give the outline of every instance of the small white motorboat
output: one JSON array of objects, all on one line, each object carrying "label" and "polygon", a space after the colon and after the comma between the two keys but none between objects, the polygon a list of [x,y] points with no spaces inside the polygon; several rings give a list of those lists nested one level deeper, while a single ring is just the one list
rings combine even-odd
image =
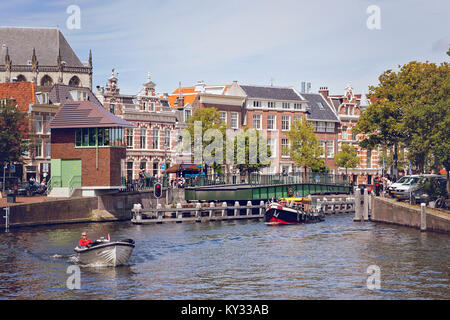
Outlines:
[{"label": "small white motorboat", "polygon": [[78,246],[74,249],[76,253],[76,258],[79,263],[83,265],[96,266],[113,266],[115,267],[126,263],[129,259],[135,246],[135,242],[131,239],[127,239],[111,242],[108,235],[108,239],[100,239],[95,241],[88,247],[80,247]]}]

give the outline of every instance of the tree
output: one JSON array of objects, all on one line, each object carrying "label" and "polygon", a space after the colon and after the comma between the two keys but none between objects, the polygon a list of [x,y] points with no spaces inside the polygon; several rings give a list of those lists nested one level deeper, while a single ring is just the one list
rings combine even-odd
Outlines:
[{"label": "tree", "polygon": [[[234,137],[234,162],[241,173],[247,173],[248,178],[252,172],[259,172],[261,169],[270,165],[271,150],[264,138],[260,137],[260,131],[253,129],[250,133],[247,125],[238,135]],[[260,148],[266,146],[267,148],[265,154]],[[240,138],[243,143],[239,144]],[[238,158],[243,157],[243,160]]]},{"label": "tree", "polygon": [[0,164],[7,163],[22,162],[21,158],[28,149],[28,145],[27,141],[29,133],[28,119],[26,113],[21,112],[13,101],[7,99],[0,102]]},{"label": "tree", "polygon": [[[194,151],[192,155],[193,160],[201,159],[203,165],[205,161],[204,155],[214,143],[217,147],[212,152],[212,156],[215,157],[217,150],[222,151],[223,157],[221,157],[221,161],[211,160],[213,161],[212,165],[216,171],[220,171],[221,166],[224,162],[225,152],[223,152],[225,149],[226,125],[220,118],[220,113],[216,108],[212,107],[213,108],[201,108],[195,109],[193,114],[187,121],[187,125],[186,129],[190,135],[191,139],[190,149]],[[220,141],[219,132],[222,138],[222,141]],[[217,133],[216,137],[213,133]]]},{"label": "tree", "polygon": [[[436,137],[444,138],[449,129],[445,129],[445,119],[449,111],[448,101],[450,81],[450,73],[449,64],[445,62],[438,66],[434,63],[413,61],[400,67],[398,72],[388,70],[380,76],[378,86],[369,86],[369,97],[372,102],[362,114],[355,128],[356,133],[362,133],[367,136],[360,142],[360,147],[373,149],[379,145],[383,147],[393,147],[394,151],[393,156],[395,174],[397,170],[398,152],[399,145],[403,144],[408,150],[408,159],[423,171],[425,164],[425,159],[440,159],[440,164],[446,166],[444,159],[437,155],[435,146],[441,143]],[[450,153],[445,143],[440,145],[444,150],[438,151],[439,155]]]},{"label": "tree", "polygon": [[314,127],[306,121],[306,118],[298,119],[293,122],[291,129],[287,133],[290,142],[289,153],[290,158],[294,161],[297,166],[305,167],[305,179],[306,177],[307,168],[314,168],[318,170],[325,167],[324,160],[320,156],[322,155],[323,151],[319,143],[319,141],[314,132]]},{"label": "tree", "polygon": [[360,160],[358,156],[358,150],[353,146],[345,142],[342,146],[341,151],[338,152],[335,157],[335,162],[338,167],[342,167],[345,168],[346,172],[346,177],[348,173],[348,168],[356,168],[359,164]]}]

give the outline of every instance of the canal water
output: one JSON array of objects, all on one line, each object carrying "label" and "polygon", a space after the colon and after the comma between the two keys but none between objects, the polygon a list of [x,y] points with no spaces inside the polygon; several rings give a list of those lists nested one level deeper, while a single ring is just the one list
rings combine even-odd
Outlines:
[{"label": "canal water", "polygon": [[[314,224],[271,227],[259,221],[238,221],[150,225],[134,225],[128,222],[66,225],[13,229],[7,233],[0,231],[0,299],[240,299],[450,299],[450,235],[423,233],[415,229],[367,222],[354,223],[351,215],[327,216],[325,222]],[[112,239],[131,238],[135,240],[136,247],[127,265],[115,268],[81,268],[81,290],[67,289],[68,269],[73,263],[73,250],[83,230],[93,239],[110,234]],[[369,266],[378,266],[380,271],[380,289],[368,290],[367,283]]]}]

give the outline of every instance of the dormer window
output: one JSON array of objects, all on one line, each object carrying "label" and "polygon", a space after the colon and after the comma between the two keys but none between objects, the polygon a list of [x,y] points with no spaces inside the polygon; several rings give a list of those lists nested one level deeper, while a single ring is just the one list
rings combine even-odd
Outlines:
[{"label": "dormer window", "polygon": [[87,91],[77,90],[73,90],[70,92],[74,101],[87,101],[88,99],[88,93]]},{"label": "dormer window", "polygon": [[48,98],[48,92],[41,92],[36,94],[37,102],[38,100],[39,104],[47,104],[49,103]]}]

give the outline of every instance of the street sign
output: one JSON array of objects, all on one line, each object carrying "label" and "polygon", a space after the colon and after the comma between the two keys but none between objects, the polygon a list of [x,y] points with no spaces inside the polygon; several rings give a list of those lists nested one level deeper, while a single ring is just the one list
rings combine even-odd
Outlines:
[{"label": "street sign", "polygon": [[10,166],[10,173],[15,173],[15,166],[16,165],[12,164]]},{"label": "street sign", "polygon": [[161,164],[161,170],[165,170],[165,164]]}]

